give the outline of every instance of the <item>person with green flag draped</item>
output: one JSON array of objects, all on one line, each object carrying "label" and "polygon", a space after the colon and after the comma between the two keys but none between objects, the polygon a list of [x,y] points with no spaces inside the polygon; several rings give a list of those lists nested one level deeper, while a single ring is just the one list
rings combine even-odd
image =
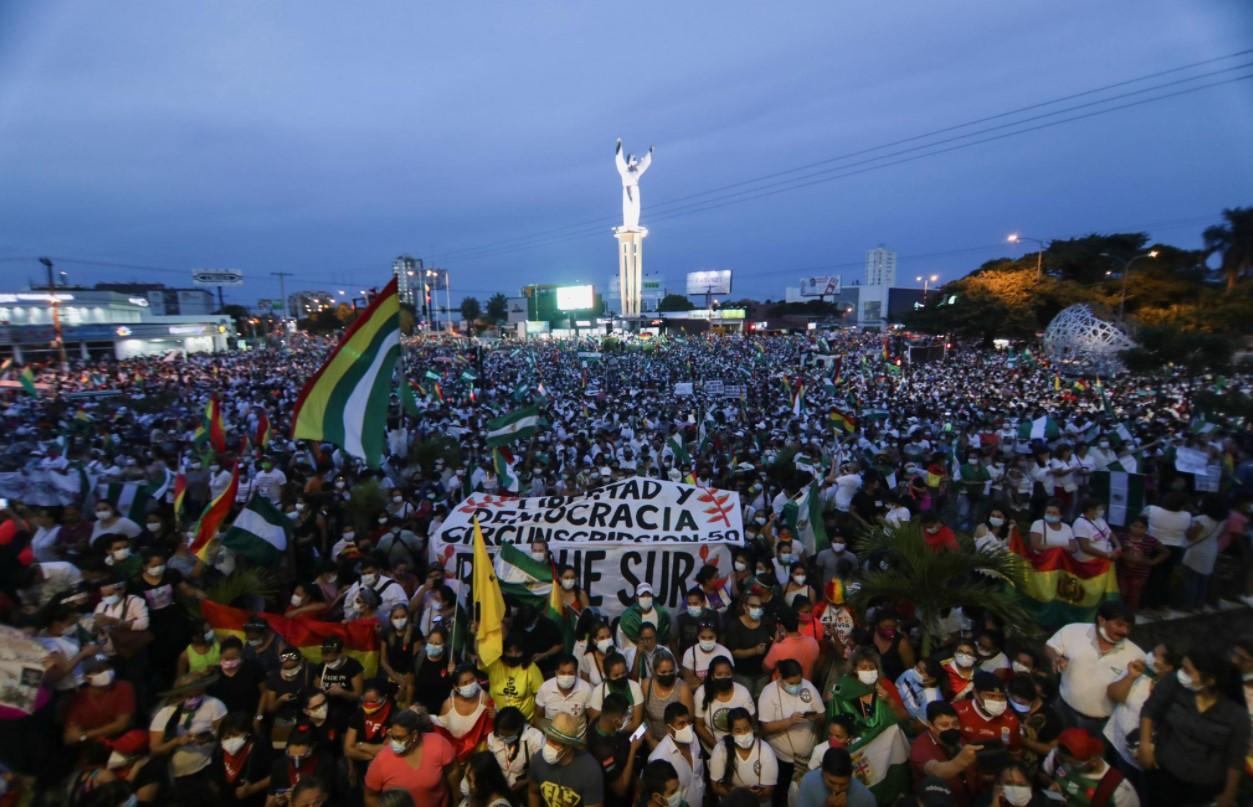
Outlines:
[{"label": "person with green flag draped", "polygon": [[622,614],[618,623],[617,644],[622,649],[633,648],[639,639],[639,630],[641,625],[646,622],[653,624],[657,632],[658,643],[669,644],[671,633],[671,617],[665,608],[655,604],[654,591],[649,583],[640,583],[636,589],[636,599]]}]

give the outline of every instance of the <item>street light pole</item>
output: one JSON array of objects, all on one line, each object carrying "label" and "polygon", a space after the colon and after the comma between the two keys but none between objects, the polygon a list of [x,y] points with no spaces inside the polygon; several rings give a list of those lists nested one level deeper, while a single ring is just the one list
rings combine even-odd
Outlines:
[{"label": "street light pole", "polygon": [[923,304],[925,307],[930,282],[936,282],[940,279],[938,274],[933,274],[928,276],[916,276],[916,282],[922,282],[924,287]]},{"label": "street light pole", "polygon": [[47,272],[49,298],[54,328],[54,341],[58,351],[62,373],[66,372],[68,367],[62,332],[62,326],[59,309],[60,300],[56,290],[56,286],[52,259],[40,256],[39,261],[45,268]]},{"label": "street light pole", "polygon": [[[1138,260],[1144,258],[1156,258],[1159,254],[1158,250],[1150,250],[1148,251],[1134,255],[1123,264],[1122,272],[1119,311],[1119,323],[1124,322],[1125,316],[1125,306],[1127,290],[1127,280],[1132,265]],[[1114,257],[1105,253],[1101,253],[1109,257]]]},{"label": "street light pole", "polygon": [[1016,244],[1022,241],[1030,241],[1037,244],[1039,247],[1037,254],[1037,281],[1042,278],[1042,260],[1043,252],[1047,245],[1043,240],[1025,236],[1015,233],[1011,233],[1007,238],[1007,243]]}]

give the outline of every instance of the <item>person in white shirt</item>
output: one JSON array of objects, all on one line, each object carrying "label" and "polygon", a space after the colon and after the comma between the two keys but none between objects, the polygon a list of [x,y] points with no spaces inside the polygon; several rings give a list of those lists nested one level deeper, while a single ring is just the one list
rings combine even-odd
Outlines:
[{"label": "person in white shirt", "polygon": [[375,592],[379,601],[377,607],[381,613],[389,613],[394,605],[408,605],[408,597],[403,587],[392,578],[382,574],[381,563],[372,557],[367,557],[362,561],[360,578],[350,586],[344,597],[345,618],[349,619],[356,618],[355,596],[365,587]]},{"label": "person in white shirt", "polygon": [[795,765],[806,766],[813,749],[818,741],[818,728],[824,718],[825,708],[818,690],[811,682],[803,679],[801,664],[794,659],[785,659],[778,664],[778,678],[765,686],[758,699],[758,714],[761,734],[767,740],[777,759],[779,779],[786,786],[791,782]]},{"label": "person in white shirt", "polygon": [[723,740],[729,732],[729,716],[734,709],[742,708],[755,715],[756,705],[748,689],[732,679],[733,669],[729,656],[713,659],[706,680],[693,695],[697,721],[697,733],[707,751]]},{"label": "person in white shirt", "polygon": [[1070,552],[1076,560],[1085,562],[1100,558],[1117,561],[1121,554],[1120,546],[1109,525],[1104,518],[1104,508],[1098,500],[1087,500],[1081,505],[1082,511],[1072,526],[1076,545]]},{"label": "person in white shirt", "polygon": [[560,713],[568,714],[582,721],[585,717],[587,705],[592,693],[592,685],[578,675],[578,663],[574,656],[564,653],[556,659],[554,676],[544,681],[535,697],[536,707],[543,718],[550,720]]},{"label": "person in white shirt", "polygon": [[144,631],[149,629],[149,615],[145,598],[126,594],[126,582],[119,577],[114,577],[102,583],[100,587],[101,598],[94,611],[93,618],[93,629],[102,640],[103,652],[107,655],[116,657],[117,651],[112,639],[112,634],[118,630]]},{"label": "person in white shirt", "polygon": [[664,760],[670,763],[678,774],[683,801],[690,806],[704,804],[705,789],[704,762],[700,745],[695,732],[693,715],[683,703],[676,701],[667,705],[664,714],[666,734],[649,755],[648,761]]},{"label": "person in white shirt", "polygon": [[1109,686],[1109,696],[1116,705],[1103,731],[1103,735],[1117,754],[1126,764],[1135,769],[1141,769],[1137,754],[1128,746],[1128,735],[1139,731],[1141,724],[1141,710],[1151,693],[1156,682],[1173,675],[1181,660],[1180,655],[1169,650],[1165,644],[1159,644],[1145,656],[1144,661],[1130,661],[1125,675]]},{"label": "person in white shirt", "polygon": [[40,609],[52,602],[58,595],[71,592],[81,583],[82,577],[80,570],[72,563],[61,561],[37,561],[18,573],[19,596],[24,606],[35,610]]},{"label": "person in white shirt", "polygon": [[46,509],[41,509],[33,516],[32,521],[36,529],[31,539],[30,546],[36,561],[56,561],[60,559],[57,543],[60,531],[60,526],[50,512]]},{"label": "person in white shirt", "polygon": [[1144,660],[1144,651],[1127,638],[1134,623],[1134,615],[1120,602],[1107,602],[1099,607],[1095,624],[1073,623],[1060,628],[1046,643],[1046,651],[1054,670],[1060,676],[1059,697],[1054,704],[1065,725],[1082,727],[1098,734],[1114,708],[1107,691],[1110,684],[1122,677],[1131,662]]},{"label": "person in white shirt", "polygon": [[731,651],[717,641],[717,628],[712,624],[703,624],[698,627],[697,642],[685,651],[681,660],[681,668],[684,679],[693,690],[705,680],[710,664],[715,660],[721,657],[728,659],[733,658]]},{"label": "person in white shirt", "polygon": [[544,733],[527,723],[520,710],[514,707],[505,707],[495,714],[492,731],[486,739],[486,749],[494,755],[514,795],[524,794],[529,783],[530,762],[541,754],[545,741]]},{"label": "person in white shirt", "polygon": [[745,787],[750,789],[761,805],[771,804],[773,792],[779,781],[779,768],[776,756],[770,745],[755,734],[755,722],[752,714],[743,708],[730,709],[727,720],[728,732],[724,740],[717,743],[712,750],[709,762],[709,771],[712,788],[719,799],[725,799],[736,787]]},{"label": "person in white shirt", "polygon": [[219,496],[229,487],[232,477],[232,473],[224,468],[218,463],[214,461],[209,468],[209,497],[211,501]]},{"label": "person in white shirt", "polygon": [[1031,548],[1037,551],[1055,548],[1071,549],[1074,541],[1074,533],[1072,528],[1062,520],[1062,505],[1057,499],[1050,499],[1046,504],[1042,520],[1038,519],[1032,523],[1029,533]]},{"label": "person in white shirt", "polygon": [[169,758],[171,773],[176,780],[199,773],[211,764],[215,748],[218,729],[227,712],[225,705],[219,700],[205,694],[208,678],[198,673],[186,673],[177,678],[173,688],[162,695],[167,704],[156,711],[149,726],[149,745],[151,755]]},{"label": "person in white shirt", "polygon": [[98,501],[95,506],[96,519],[93,525],[90,542],[93,547],[96,545],[97,539],[104,535],[123,535],[130,539],[136,539],[141,533],[141,529],[138,524],[129,518],[119,514],[115,505],[110,501],[103,499]]},{"label": "person in white shirt", "polygon": [[283,486],[287,484],[287,478],[283,471],[275,468],[271,458],[267,457],[261,461],[261,470],[256,473],[253,478],[253,487],[254,491],[276,505],[280,503]]}]

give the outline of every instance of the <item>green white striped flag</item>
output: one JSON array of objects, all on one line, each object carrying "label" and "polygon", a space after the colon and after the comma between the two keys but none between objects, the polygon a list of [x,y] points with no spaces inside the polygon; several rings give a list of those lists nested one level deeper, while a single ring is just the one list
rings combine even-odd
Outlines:
[{"label": "green white striped flag", "polygon": [[1060,435],[1060,429],[1056,421],[1050,417],[1046,416],[1029,421],[1025,420],[1020,422],[1018,430],[1018,437],[1023,440],[1056,440]]},{"label": "green white striped flag", "polygon": [[107,484],[99,497],[106,499],[113,504],[119,514],[141,524],[147,512],[150,496],[148,485],[140,482],[113,482]]},{"label": "green white striped flag", "polygon": [[1104,502],[1106,510],[1106,519],[1110,525],[1122,527],[1142,511],[1145,505],[1144,484],[1145,477],[1141,474],[1128,473],[1117,463],[1113,463],[1108,470],[1096,472],[1092,475],[1092,491],[1095,498]]},{"label": "green white striped flag", "polygon": [[222,540],[223,545],[234,552],[262,565],[273,565],[286,550],[293,531],[293,524],[268,498],[255,494],[238,516]]},{"label": "green white striped flag", "polygon": [[668,439],[666,444],[670,449],[674,457],[675,465],[688,465],[691,461],[691,457],[687,450],[679,432],[675,432]]},{"label": "green white striped flag", "polygon": [[500,447],[492,450],[494,467],[498,480],[499,490],[503,492],[518,493],[520,489],[519,479],[515,470],[516,460],[514,456],[507,447]]},{"label": "green white striped flag", "polygon": [[820,484],[815,480],[805,487],[801,494],[784,504],[781,514],[783,524],[790,530],[794,537],[814,553],[824,550],[829,544],[829,538],[826,534]]},{"label": "green white striped flag", "polygon": [[525,406],[487,423],[486,445],[490,448],[506,445],[515,441],[532,437],[541,426],[545,425],[536,406]]},{"label": "green white striped flag", "polygon": [[165,467],[163,479],[158,485],[155,491],[151,492],[151,499],[158,502],[163,502],[165,495],[172,492],[176,476],[171,470]]},{"label": "green white striped flag", "polygon": [[910,784],[909,759],[910,747],[904,733],[898,724],[891,724],[877,732],[860,737],[848,747],[853,762],[853,775],[871,790],[877,804],[891,804],[908,791]]},{"label": "green white striped flag", "polygon": [[495,562],[495,571],[503,595],[515,602],[528,602],[542,608],[551,592],[552,582],[552,571],[548,564],[532,556],[529,551],[510,543],[505,543],[500,546]]}]

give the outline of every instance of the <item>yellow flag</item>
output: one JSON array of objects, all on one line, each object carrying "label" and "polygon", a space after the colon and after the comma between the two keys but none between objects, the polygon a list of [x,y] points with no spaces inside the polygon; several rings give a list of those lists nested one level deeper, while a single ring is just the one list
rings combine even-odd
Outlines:
[{"label": "yellow flag", "polygon": [[481,667],[486,668],[503,654],[503,622],[505,607],[502,593],[476,517],[473,521],[474,532],[472,585],[473,589],[474,617],[477,622],[475,637]]}]

